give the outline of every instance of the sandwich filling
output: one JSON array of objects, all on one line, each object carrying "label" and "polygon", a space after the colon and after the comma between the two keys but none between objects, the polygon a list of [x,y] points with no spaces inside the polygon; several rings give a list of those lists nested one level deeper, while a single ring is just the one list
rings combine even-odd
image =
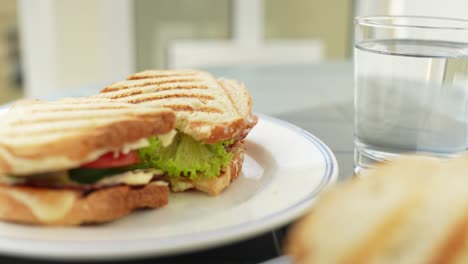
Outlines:
[{"label": "sandwich filling", "polygon": [[153,136],[125,146],[119,151],[108,152],[94,160],[79,167],[66,171],[39,174],[26,177],[4,176],[0,178],[0,182],[11,184],[24,184],[44,186],[85,185],[113,185],[117,184],[144,185],[155,179],[166,177],[173,179],[180,178],[192,180],[214,178],[220,175],[223,168],[229,165],[234,155],[228,150],[235,140],[229,140],[213,144],[204,144],[185,134],[174,131],[162,136]]},{"label": "sandwich filling", "polygon": [[148,147],[142,148],[138,151],[142,162],[139,164],[144,168],[156,168],[162,170],[170,177],[185,177],[193,180],[201,177],[208,178],[213,178],[219,175],[222,167],[227,166],[234,155],[228,151],[226,147],[232,144],[235,140],[229,140],[214,144],[203,144],[184,134],[178,133],[170,145],[166,147],[162,144],[161,140],[155,137],[149,138],[150,144]]}]

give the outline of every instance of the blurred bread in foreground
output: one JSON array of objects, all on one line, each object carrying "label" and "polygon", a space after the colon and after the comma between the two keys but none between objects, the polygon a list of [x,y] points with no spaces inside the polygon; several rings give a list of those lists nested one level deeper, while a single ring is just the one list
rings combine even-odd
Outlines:
[{"label": "blurred bread in foreground", "polygon": [[344,263],[348,264],[359,263],[392,263],[407,264],[430,263],[468,263],[468,156],[447,160],[414,156],[407,156],[398,159],[391,163],[382,165],[362,179],[353,179],[342,183],[323,194],[319,199],[311,212],[294,225],[288,235],[286,245],[286,254],[291,255],[295,263]]}]

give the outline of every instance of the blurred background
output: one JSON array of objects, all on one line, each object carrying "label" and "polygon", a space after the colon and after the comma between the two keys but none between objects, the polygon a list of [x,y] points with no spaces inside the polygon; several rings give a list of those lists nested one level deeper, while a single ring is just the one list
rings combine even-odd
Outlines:
[{"label": "blurred background", "polygon": [[40,0],[3,0],[0,9],[0,104],[22,97],[50,98],[65,95],[77,95],[98,90],[108,83],[121,79],[133,72],[150,68],[203,68],[214,69],[231,65],[319,64],[329,61],[346,61],[352,58],[353,28],[353,17],[357,15],[430,15],[467,19],[468,1],[460,0],[414,0],[410,1],[398,0],[353,0],[196,0]]}]

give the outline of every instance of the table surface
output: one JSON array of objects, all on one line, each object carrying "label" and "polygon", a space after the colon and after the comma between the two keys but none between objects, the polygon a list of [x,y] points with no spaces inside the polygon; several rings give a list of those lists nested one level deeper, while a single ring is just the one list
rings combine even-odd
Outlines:
[{"label": "table surface", "polygon": [[[336,156],[339,166],[339,179],[342,180],[352,175],[353,171],[353,69],[351,61],[329,62],[318,64],[243,66],[235,66],[207,69],[218,77],[234,78],[243,81],[251,93],[254,104],[254,111],[274,116],[294,124],[310,132],[327,144]],[[288,226],[286,226],[249,240],[205,251],[164,258],[153,258],[125,261],[120,263],[257,263],[281,256],[281,245]],[[59,262],[35,261],[4,256],[0,258],[0,263],[57,263]],[[84,94],[91,93],[93,89],[83,89]]]}]

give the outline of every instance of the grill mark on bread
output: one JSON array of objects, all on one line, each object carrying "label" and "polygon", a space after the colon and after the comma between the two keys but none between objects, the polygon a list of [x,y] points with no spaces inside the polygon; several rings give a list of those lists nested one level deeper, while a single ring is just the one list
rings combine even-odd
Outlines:
[{"label": "grill mark on bread", "polygon": [[373,255],[377,253],[382,246],[384,246],[385,242],[391,235],[394,230],[398,229],[400,225],[404,224],[407,218],[416,205],[417,206],[424,197],[425,192],[425,188],[422,190],[417,190],[400,206],[389,212],[388,211],[387,217],[380,222],[375,228],[371,229],[367,238],[356,247],[354,251],[344,256],[340,263],[357,263],[355,264],[367,263],[371,259]]},{"label": "grill mark on bread", "polygon": [[175,111],[179,111],[198,112],[217,113],[221,114],[223,113],[220,109],[212,107],[199,107],[195,108],[189,105],[166,105],[168,104],[162,106],[171,109]]},{"label": "grill mark on bread", "polygon": [[[65,118],[52,118],[48,119],[46,118],[39,120],[31,120],[17,121],[10,123],[12,130],[16,133],[15,129],[19,128],[20,129],[26,130],[32,126],[44,123],[49,123],[46,125],[55,125],[63,123],[69,123],[73,122],[68,118],[64,117]],[[79,131],[87,130],[89,128],[96,128],[96,125],[92,124],[88,124],[85,126],[75,127],[71,126],[69,127],[65,126],[56,128],[52,128],[42,129],[40,134],[32,131],[28,131],[24,135],[32,134],[36,135],[41,134],[47,134],[53,132],[62,132],[60,131],[66,132],[74,130]],[[106,119],[106,124],[110,124],[118,122],[125,119],[114,119],[108,122]],[[103,120],[95,119],[97,123]],[[11,134],[5,133],[2,135],[9,135]]]},{"label": "grill mark on bread", "polygon": [[[189,83],[183,82],[179,82],[175,83],[171,83],[175,85],[152,85],[154,84],[137,86],[126,87],[116,88],[115,90],[111,91],[106,91],[108,92],[112,92],[119,93],[116,95],[124,95],[118,98],[125,97],[125,92],[131,89],[142,88],[147,88],[152,86],[156,89],[155,90],[154,92],[165,91],[186,90],[191,90],[195,89],[206,90],[210,88],[203,82],[196,83],[190,82]],[[101,93],[105,94],[107,92],[105,91]]]},{"label": "grill mark on bread", "polygon": [[[87,122],[88,126],[96,127],[97,122],[109,123],[120,122],[118,121],[130,118],[138,119],[143,118],[157,118],[159,115],[149,113],[147,114],[143,113],[133,114],[117,112],[111,112],[101,115],[88,115],[84,114],[80,116],[60,116],[52,115],[54,113],[59,113],[62,111],[58,111],[47,112],[43,114],[45,115],[35,117],[34,119],[22,119],[9,121],[9,125],[13,128],[20,126],[24,128],[28,125],[33,125],[48,122],[46,123],[53,124],[69,122],[73,122],[73,118],[87,118],[92,122]],[[43,131],[49,132],[51,130],[43,129]],[[69,127],[63,127],[64,131]],[[119,117],[115,117],[114,115],[120,115]],[[83,126],[82,128],[86,128],[87,126]],[[47,113],[51,114],[51,115],[47,115]]]},{"label": "grill mark on bread", "polygon": [[140,90],[136,90],[132,91],[126,91],[120,94],[109,97],[112,99],[118,99],[124,97],[132,96],[141,94],[144,93]]},{"label": "grill mark on bread", "polygon": [[428,262],[429,264],[448,263],[452,263],[452,261],[456,260],[456,257],[463,252],[462,248],[463,249],[467,242],[468,224],[468,212],[465,207],[465,214],[451,230],[448,234],[446,240],[442,242],[438,249],[434,257]]},{"label": "grill mark on bread", "polygon": [[135,74],[128,77],[127,80],[137,80],[153,78],[161,78],[175,76],[195,76],[199,74],[198,72],[191,70],[182,71],[178,70],[173,70],[175,71],[166,71],[162,72],[152,71],[146,71]]},{"label": "grill mark on bread", "polygon": [[[39,112],[58,111],[74,111],[81,110],[79,111],[96,110],[109,110],[126,109],[130,107],[103,106],[95,105],[81,105],[70,103],[69,105],[67,102],[68,106],[58,105],[53,105],[42,107],[26,107],[20,110],[35,112]],[[14,109],[14,111],[18,111],[18,109]]]},{"label": "grill mark on bread", "polygon": [[[88,133],[92,134],[96,131],[97,127],[94,123],[86,123],[77,127],[78,126],[67,126],[63,123],[71,122],[68,118],[58,119],[54,118],[53,120],[32,120],[28,123],[22,123],[16,124],[12,126],[12,133],[5,133],[1,134],[8,137],[24,135],[29,136],[35,136],[37,137],[50,135],[55,133],[60,134],[64,141],[67,138],[76,136],[83,133]],[[140,115],[134,118],[133,122],[145,122],[145,119],[161,122],[160,116],[158,115]],[[128,122],[126,118],[120,118],[118,119],[106,120],[105,126],[114,126],[120,123],[124,122]],[[49,122],[49,128],[36,131],[31,131],[31,126],[39,124],[45,122]],[[160,126],[163,130],[167,130],[167,124],[162,124]],[[21,130],[26,132],[20,133],[14,130],[18,126]],[[162,121],[162,122],[166,123],[171,123],[175,120],[166,120]],[[7,145],[3,147],[8,148]],[[97,123],[100,120],[96,120]]]},{"label": "grill mark on bread", "polygon": [[[144,94],[153,94],[162,92],[167,91],[175,92],[175,93],[184,91],[193,90],[207,90],[209,87],[203,84],[201,85],[193,85],[192,83],[189,85],[183,85],[183,83],[178,83],[178,86],[158,86],[154,85],[152,86],[138,87],[134,87],[116,91],[115,92],[105,93],[94,95],[98,98],[108,98],[121,101],[121,99],[126,99],[133,96]],[[123,101],[127,102],[126,100]]]},{"label": "grill mark on bread", "polygon": [[128,99],[127,102],[134,103],[141,103],[151,101],[161,100],[165,99],[178,98],[178,99],[183,98],[193,98],[198,99],[203,102],[216,99],[214,97],[209,95],[195,94],[166,94],[164,95],[150,95],[146,97],[142,98],[132,99]]},{"label": "grill mark on bread", "polygon": [[174,86],[168,86],[158,87],[157,91],[165,91],[186,90],[199,89],[204,90],[208,89],[208,86],[204,84],[201,84],[197,85],[192,83],[189,85],[185,85],[181,83],[177,83],[180,85]]},{"label": "grill mark on bread", "polygon": [[[64,105],[52,105],[44,107],[26,107],[19,112],[24,111],[29,113],[33,113],[62,112],[67,112],[84,111],[107,110],[111,111],[114,110],[118,110],[127,109],[131,108],[127,106],[125,107],[111,106],[87,105],[83,105],[69,104],[68,106]],[[16,109],[12,110],[15,111],[19,111]],[[110,103],[113,104],[115,103]]]},{"label": "grill mark on bread", "polygon": [[198,83],[203,83],[202,79],[192,77],[186,78],[182,78],[164,79],[157,79],[149,78],[144,81],[140,81],[144,79],[131,80],[115,83],[101,90],[101,93],[112,92],[131,88],[144,87],[152,85],[161,86],[178,83],[191,83],[189,84]]},{"label": "grill mark on bread", "polygon": [[241,111],[239,111],[238,107],[235,102],[234,99],[233,99],[231,94],[225,86],[223,82],[219,82],[219,84],[222,89],[230,101],[237,113],[237,114],[241,115]]},{"label": "grill mark on bread", "polygon": [[[78,116],[62,116],[48,115],[45,112],[44,115],[33,119],[27,119],[13,120],[8,123],[13,127],[20,125],[30,124],[34,124],[46,122],[51,122],[51,123],[68,121],[73,123],[73,118],[82,118]],[[110,114],[99,116],[90,116],[82,115],[86,118],[89,118],[90,120],[99,121],[103,120],[110,123],[111,122],[119,120],[125,118],[123,117],[130,118],[128,117],[144,116],[144,114],[134,115],[126,115],[126,116],[121,113],[112,113],[108,113]],[[122,116],[116,119],[112,114],[121,114]],[[47,113],[51,114],[56,113],[60,113],[60,111],[55,111]]]}]

